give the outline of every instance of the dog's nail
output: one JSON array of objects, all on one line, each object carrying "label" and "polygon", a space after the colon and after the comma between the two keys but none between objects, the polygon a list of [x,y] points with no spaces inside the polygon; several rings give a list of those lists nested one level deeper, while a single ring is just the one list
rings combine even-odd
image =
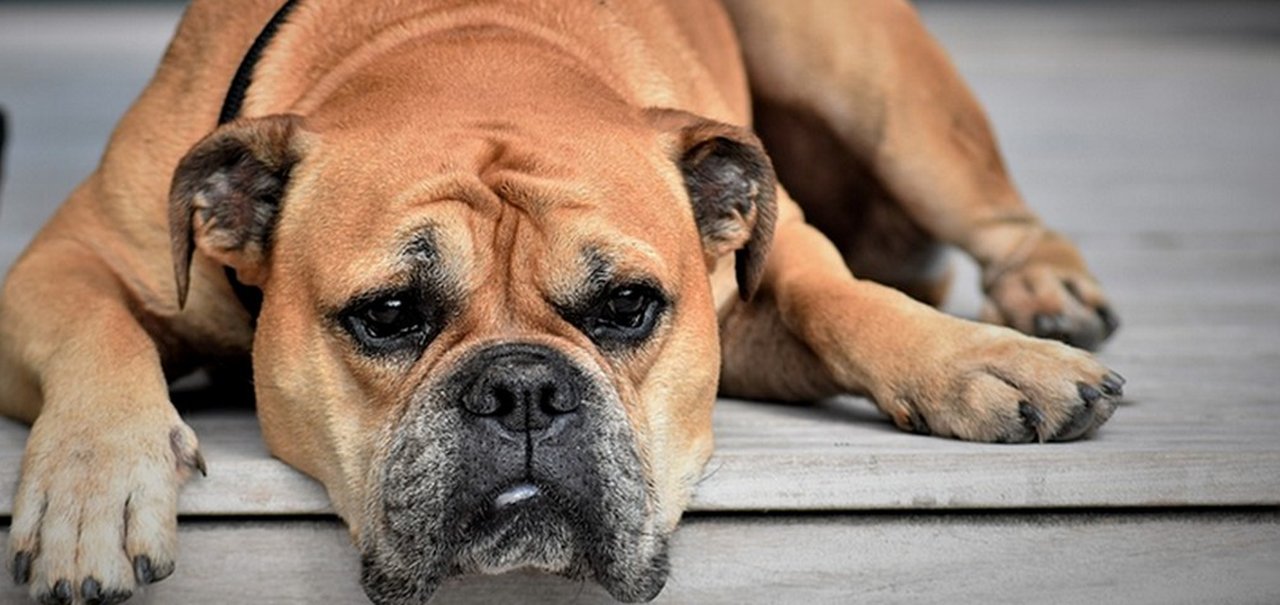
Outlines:
[{"label": "dog's nail", "polygon": [[1081,397],[1087,406],[1091,406],[1097,401],[1102,398],[1102,393],[1092,386],[1084,383],[1078,383],[1078,390]]},{"label": "dog's nail", "polygon": [[195,450],[194,459],[195,468],[201,473],[202,477],[207,477],[208,475],[206,462],[202,454],[199,450]]},{"label": "dog's nail", "polygon": [[931,429],[925,417],[917,412],[910,413],[910,421],[912,426],[912,430],[917,434],[924,435],[931,435],[932,433]]},{"label": "dog's nail", "polygon": [[1100,306],[1096,312],[1102,322],[1104,327],[1104,338],[1108,337],[1116,331],[1120,324],[1118,316],[1107,306]]},{"label": "dog's nail", "polygon": [[1123,380],[1113,372],[1103,378],[1101,385],[1103,392],[1110,396],[1118,397],[1123,395]]},{"label": "dog's nail", "polygon": [[44,602],[62,605],[70,605],[74,597],[70,581],[63,579],[56,582],[51,591],[46,596]]},{"label": "dog's nail", "polygon": [[26,584],[30,579],[30,572],[32,560],[32,553],[25,551],[17,553],[14,559],[13,566],[13,574],[14,582],[19,585]]},{"label": "dog's nail", "polygon": [[152,583],[154,579],[151,558],[146,555],[137,555],[133,561],[133,566],[136,579],[139,585],[144,585]]},{"label": "dog's nail", "polygon": [[1038,336],[1045,336],[1050,334],[1054,331],[1054,327],[1056,323],[1049,315],[1038,314],[1033,317],[1033,327],[1034,333]]},{"label": "dog's nail", "polygon": [[1044,443],[1044,437],[1041,428],[1045,420],[1042,412],[1025,400],[1019,403],[1019,413],[1025,425],[1032,429],[1033,433],[1040,442]]},{"label": "dog's nail", "polygon": [[86,605],[101,605],[101,599],[102,595],[100,583],[94,577],[89,577],[82,581],[80,592],[82,597]]}]

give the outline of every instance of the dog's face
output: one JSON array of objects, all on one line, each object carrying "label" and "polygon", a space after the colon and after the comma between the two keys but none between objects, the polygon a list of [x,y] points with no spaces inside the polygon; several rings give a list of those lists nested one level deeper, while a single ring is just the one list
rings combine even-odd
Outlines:
[{"label": "dog's face", "polygon": [[561,135],[562,125],[449,116],[377,116],[346,107],[335,119],[278,116],[232,123],[199,143],[177,169],[170,208],[181,291],[194,246],[264,291],[254,348],[258,414],[273,453],[322,481],[363,552],[365,588],[377,602],[421,602],[449,575],[533,567],[574,577],[594,577],[620,600],[644,600],[656,595],[666,579],[666,544],[712,449],[710,421],[720,363],[716,315],[707,270],[735,249],[743,294],[755,287],[772,226],[773,175],[755,138],[739,129],[671,111],[638,112]]}]

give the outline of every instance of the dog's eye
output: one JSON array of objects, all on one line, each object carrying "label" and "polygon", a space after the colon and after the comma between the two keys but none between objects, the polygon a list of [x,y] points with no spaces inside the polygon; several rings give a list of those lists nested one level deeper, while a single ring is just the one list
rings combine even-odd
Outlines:
[{"label": "dog's eye", "polygon": [[346,314],[344,323],[347,329],[362,346],[375,352],[385,352],[423,344],[430,327],[421,305],[415,298],[404,295],[391,295],[358,305]]},{"label": "dog's eye", "polygon": [[625,344],[636,343],[645,338],[653,331],[665,303],[659,293],[646,286],[625,286],[611,290],[588,316],[584,327],[592,339],[602,343],[615,344]]}]

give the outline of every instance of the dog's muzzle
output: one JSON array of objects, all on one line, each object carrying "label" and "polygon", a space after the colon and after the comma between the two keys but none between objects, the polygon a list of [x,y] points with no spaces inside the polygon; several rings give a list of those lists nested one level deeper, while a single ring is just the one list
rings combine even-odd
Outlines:
[{"label": "dog's muzzle", "polygon": [[524,343],[504,343],[485,347],[471,354],[447,376],[424,389],[394,431],[382,470],[381,495],[371,503],[363,542],[365,590],[376,603],[424,603],[445,578],[458,574],[495,573],[529,566],[573,578],[594,578],[621,601],[639,601],[654,598],[666,580],[666,533],[655,529],[655,504],[631,427],[615,390],[602,373],[584,368],[551,347]]}]

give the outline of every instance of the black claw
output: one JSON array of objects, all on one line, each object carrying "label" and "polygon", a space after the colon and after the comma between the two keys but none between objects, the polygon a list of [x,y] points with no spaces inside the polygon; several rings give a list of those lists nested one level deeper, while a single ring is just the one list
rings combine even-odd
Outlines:
[{"label": "black claw", "polygon": [[1064,315],[1042,315],[1035,315],[1034,322],[1034,335],[1038,337],[1061,341],[1076,346],[1072,341],[1073,335],[1070,329],[1070,320]]},{"label": "black claw", "polygon": [[916,434],[925,435],[931,435],[931,429],[926,419],[920,413],[911,413],[909,417],[912,425],[912,429]]},{"label": "black claw", "polygon": [[1033,319],[1033,330],[1036,336],[1047,336],[1055,332],[1057,323],[1052,316],[1041,314],[1036,314]]},{"label": "black claw", "polygon": [[1090,406],[1102,398],[1102,393],[1092,386],[1084,383],[1078,383],[1078,390],[1081,397],[1085,401],[1086,406]]},{"label": "black claw", "polygon": [[136,580],[139,585],[146,585],[152,583],[154,579],[151,560],[149,556],[145,555],[137,555],[133,561],[133,566]]},{"label": "black claw", "polygon": [[1031,438],[1043,441],[1043,437],[1040,428],[1044,424],[1045,420],[1043,413],[1028,402],[1024,401],[1019,402],[1019,413],[1024,423],[1032,432]]},{"label": "black claw", "polygon": [[26,584],[30,579],[30,571],[32,560],[32,553],[25,551],[16,553],[13,565],[13,576],[15,583],[19,585]]},{"label": "black claw", "polygon": [[49,605],[70,605],[74,597],[72,588],[70,582],[63,578],[55,583],[51,591],[43,594],[40,599],[42,604]]},{"label": "black claw", "polygon": [[1119,397],[1123,395],[1123,390],[1124,380],[1117,374],[1112,372],[1103,378],[1101,385],[1103,392],[1110,396]]},{"label": "black claw", "polygon": [[1102,306],[1097,309],[1097,314],[1102,322],[1104,327],[1104,339],[1110,336],[1119,328],[1120,324],[1118,316],[1107,306]]},{"label": "black claw", "polygon": [[82,583],[80,591],[86,605],[101,605],[102,592],[101,591],[101,585],[94,577],[87,577]]},{"label": "black claw", "polygon": [[194,455],[194,464],[196,469],[200,472],[202,477],[207,477],[208,475],[207,466],[202,454],[198,449]]}]

